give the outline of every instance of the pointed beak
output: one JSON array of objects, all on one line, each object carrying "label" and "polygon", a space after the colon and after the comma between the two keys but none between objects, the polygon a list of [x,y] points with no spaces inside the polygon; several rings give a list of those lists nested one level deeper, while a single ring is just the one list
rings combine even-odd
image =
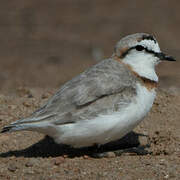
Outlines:
[{"label": "pointed beak", "polygon": [[174,58],[171,56],[169,56],[161,52],[159,53],[155,53],[155,56],[159,58],[160,60],[171,61],[176,61],[175,58]]}]

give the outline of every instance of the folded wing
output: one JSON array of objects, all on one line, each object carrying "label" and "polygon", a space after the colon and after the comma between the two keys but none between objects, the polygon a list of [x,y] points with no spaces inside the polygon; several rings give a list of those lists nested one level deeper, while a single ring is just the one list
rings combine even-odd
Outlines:
[{"label": "folded wing", "polygon": [[122,105],[123,106],[131,101],[131,96],[135,94],[135,78],[128,69],[123,64],[116,61],[112,59],[106,59],[88,69],[76,77],[64,84],[54,96],[50,98],[46,105],[36,111],[28,118],[19,120],[12,124],[35,123],[44,121],[48,121],[54,124],[58,124],[58,125],[70,123],[74,123],[79,120],[90,119],[100,114],[105,114],[110,111],[114,111]]}]

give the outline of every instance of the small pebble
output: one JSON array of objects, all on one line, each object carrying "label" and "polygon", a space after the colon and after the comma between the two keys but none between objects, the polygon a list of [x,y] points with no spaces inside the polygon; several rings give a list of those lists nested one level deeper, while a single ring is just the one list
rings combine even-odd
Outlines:
[{"label": "small pebble", "polygon": [[103,152],[101,153],[97,153],[93,154],[93,157],[96,158],[112,158],[116,157],[116,154],[113,152]]},{"label": "small pebble", "polygon": [[24,101],[23,104],[25,107],[30,107],[32,105],[28,102]]},{"label": "small pebble", "polygon": [[25,166],[28,167],[32,167],[38,164],[39,164],[39,160],[37,159],[29,159],[28,162],[25,163]]},{"label": "small pebble", "polygon": [[106,157],[108,158],[112,158],[116,157],[115,153],[113,152],[107,152]]},{"label": "small pebble", "polygon": [[41,98],[44,99],[48,98],[49,96],[49,94],[45,93],[43,94],[42,94]]},{"label": "small pebble", "polygon": [[64,158],[68,158],[68,155],[64,154],[66,155],[63,155]]},{"label": "small pebble", "polygon": [[17,167],[16,165],[12,164],[10,164],[8,168],[9,171],[14,172],[16,171]]},{"label": "small pebble", "polygon": [[32,94],[28,94],[28,98],[33,98],[33,95]]},{"label": "small pebble", "polygon": [[63,163],[64,163],[65,160],[64,157],[57,157],[54,162],[54,165],[58,165],[57,166]]},{"label": "small pebble", "polygon": [[33,165],[34,164],[30,161],[29,161],[24,165],[27,167],[32,167]]},{"label": "small pebble", "polygon": [[85,159],[89,159],[89,156],[88,155],[84,155],[83,158]]}]

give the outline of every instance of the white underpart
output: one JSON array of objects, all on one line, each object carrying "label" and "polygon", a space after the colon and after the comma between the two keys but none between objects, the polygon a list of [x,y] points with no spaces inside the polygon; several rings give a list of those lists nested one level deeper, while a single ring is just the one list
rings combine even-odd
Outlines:
[{"label": "white underpart", "polygon": [[81,147],[90,146],[94,144],[104,144],[112,141],[117,140],[122,137],[133,129],[145,116],[151,108],[155,97],[155,90],[150,90],[152,91],[147,90],[143,85],[137,84],[137,96],[133,100],[127,107],[116,112],[114,112],[108,115],[99,115],[97,118],[88,120],[83,120],[76,123],[57,126],[54,127],[53,134],[48,134],[53,137],[57,143],[61,143],[70,145],[74,147]]},{"label": "white underpart", "polygon": [[[159,62],[159,59],[152,54],[145,51],[146,50],[140,51],[135,50],[137,49],[133,49],[124,57],[123,62],[131,66],[133,70],[134,71],[141,76],[157,82],[158,80],[158,76],[156,75],[155,68],[155,64],[156,66]],[[142,45],[143,46],[149,50],[159,53],[160,51],[161,53],[158,43],[156,43],[152,40],[144,40],[136,43],[134,46],[138,45]]]}]

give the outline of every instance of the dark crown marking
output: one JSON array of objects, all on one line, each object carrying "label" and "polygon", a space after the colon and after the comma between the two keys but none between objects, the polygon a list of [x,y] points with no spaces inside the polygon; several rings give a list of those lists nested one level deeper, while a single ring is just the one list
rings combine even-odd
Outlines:
[{"label": "dark crown marking", "polygon": [[[151,50],[150,50],[147,48],[140,45],[137,45],[129,48],[125,48],[121,51],[120,56],[120,58],[124,58],[129,52],[130,50],[135,49],[139,51],[145,50],[147,52],[155,55],[155,57],[157,53]],[[140,39],[136,40],[139,42],[143,40],[149,40],[154,41],[155,45],[157,42],[152,35],[143,35]],[[116,50],[116,46],[114,50],[115,52]],[[141,46],[141,49],[138,48]]]},{"label": "dark crown marking", "polygon": [[151,35],[143,35],[142,38],[142,40],[151,40],[155,42],[153,43],[157,43],[153,36]]}]

